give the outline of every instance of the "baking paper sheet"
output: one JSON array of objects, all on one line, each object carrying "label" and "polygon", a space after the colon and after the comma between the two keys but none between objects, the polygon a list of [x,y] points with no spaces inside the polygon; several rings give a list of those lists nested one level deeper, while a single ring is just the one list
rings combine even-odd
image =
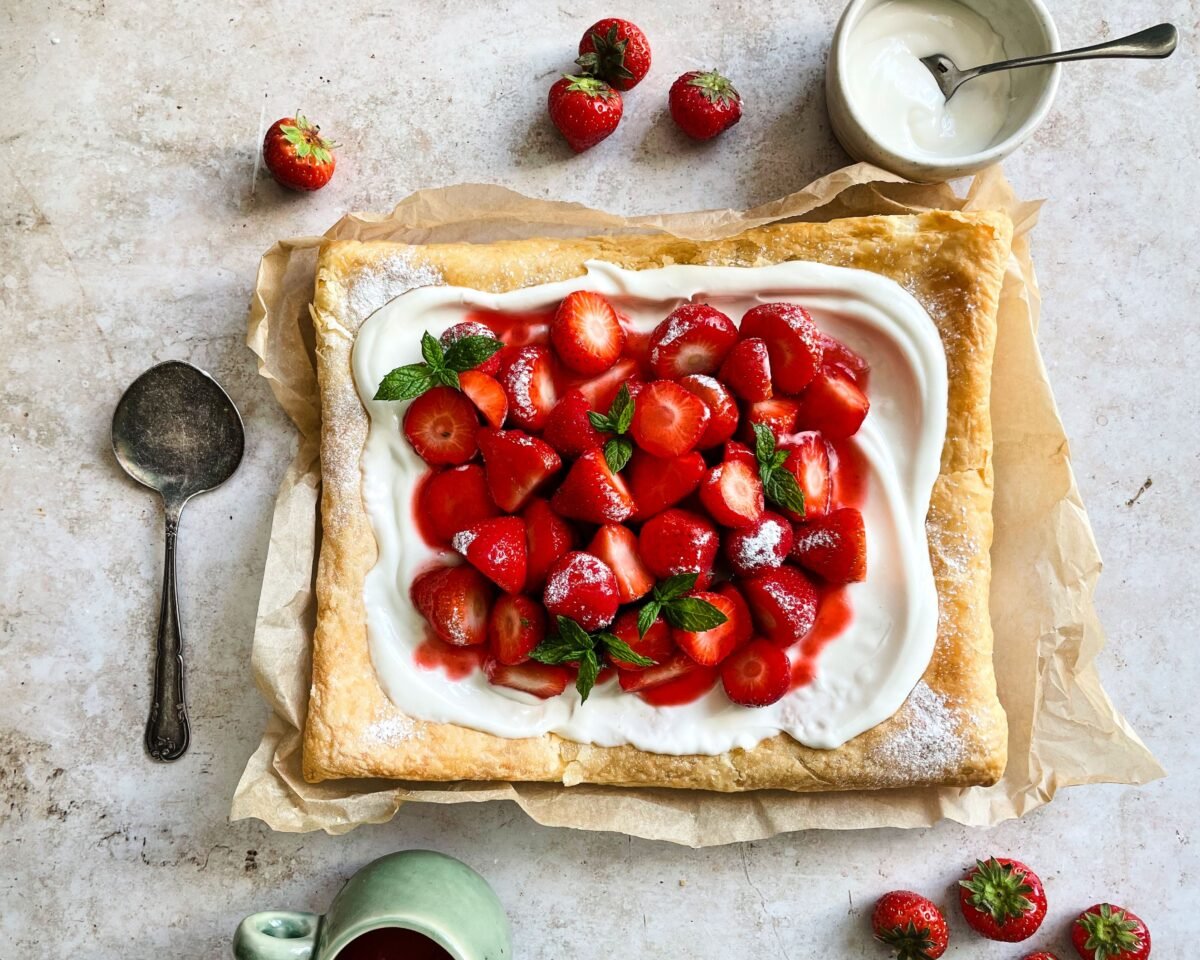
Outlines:
[{"label": "baking paper sheet", "polygon": [[[541,824],[618,832],[699,847],[761,838],[807,828],[925,827],[943,818],[985,826],[1022,815],[1050,800],[1060,787],[1093,782],[1145,783],[1164,772],[1107,697],[1093,664],[1105,638],[1091,602],[1102,563],[1070,468],[1068,445],[1036,342],[1039,298],[1028,242],[1041,203],[1018,200],[998,167],[982,172],[960,198],[947,185],[914,185],[864,163],[833,172],[795,194],[745,212],[727,210],[624,218],[574,204],[531,199],[494,185],[464,185],[415,193],[386,215],[350,214],[324,235],[280,241],[262,258],[249,320],[248,343],[277,398],[300,432],[301,444],[278,492],[253,645],[252,673],[272,712],[261,743],[249,760],[233,800],[232,819],[256,817],[278,830],[344,832],[360,824],[386,821],[405,802],[458,803],[507,798]],[[308,784],[301,775],[302,730],[309,689],[310,647],[315,615],[314,575],[319,544],[319,412],[309,310],[318,245],[326,238],[428,243],[664,231],[689,239],[718,238],[783,219],[827,220],[848,216],[909,213],[935,209],[1004,209],[1016,224],[1016,239],[1001,298],[992,400],[995,480],[992,612],[998,688],[1009,722],[1009,762],[1005,777],[991,788],[919,788],[889,791],[813,794],[766,791],[739,794],[528,783],[401,783],[379,780],[345,780]]]}]

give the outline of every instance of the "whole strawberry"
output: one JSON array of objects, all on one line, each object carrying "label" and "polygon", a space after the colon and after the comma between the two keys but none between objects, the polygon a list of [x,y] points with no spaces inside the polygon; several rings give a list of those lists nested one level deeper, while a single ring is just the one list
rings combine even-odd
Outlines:
[{"label": "whole strawberry", "polygon": [[898,960],[936,960],[943,955],[948,945],[948,930],[945,917],[932,901],[912,891],[901,890],[887,893],[878,900],[871,918],[875,938],[895,949]]},{"label": "whole strawberry", "polygon": [[623,107],[621,95],[608,84],[593,77],[566,75],[553,85],[548,95],[548,107],[551,120],[577,154],[594,146],[614,132],[621,118]]},{"label": "whole strawberry", "polygon": [[973,929],[988,939],[1009,942],[1023,941],[1033,935],[1041,925],[1046,915],[1047,903],[1042,883],[1036,874],[1019,861],[995,857],[977,863],[960,883],[959,900],[964,918]]},{"label": "whole strawberry", "polygon": [[1141,919],[1128,910],[1108,903],[1099,903],[1082,912],[1072,925],[1071,936],[1073,945],[1081,960],[1145,960],[1151,956],[1151,939],[1149,930]]},{"label": "whole strawberry", "polygon": [[268,170],[279,184],[290,189],[302,191],[316,191],[328,183],[334,172],[336,162],[333,152],[334,144],[320,135],[320,129],[298,112],[295,118],[287,117],[276,121],[267,131],[263,145],[263,159]]},{"label": "whole strawberry", "polygon": [[742,114],[741,97],[730,81],[715,70],[686,72],[674,82],[669,93],[669,107],[672,118],[684,133],[697,140],[712,139],[739,121]]},{"label": "whole strawberry", "polygon": [[590,26],[580,41],[578,51],[580,55],[576,61],[582,73],[602,79],[619,91],[631,90],[646,76],[651,64],[651,50],[646,37],[642,30],[631,22],[618,18],[605,18]]}]

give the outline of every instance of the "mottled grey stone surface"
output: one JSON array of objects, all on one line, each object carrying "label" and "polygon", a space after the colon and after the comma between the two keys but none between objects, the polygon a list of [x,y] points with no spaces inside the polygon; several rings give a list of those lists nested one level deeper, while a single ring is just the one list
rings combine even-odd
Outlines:
[{"label": "mottled grey stone surface", "polygon": [[[0,59],[5,72],[0,213],[0,957],[220,957],[241,914],[275,905],[322,909],[346,876],[379,853],[423,845],[458,855],[488,875],[513,916],[520,958],[881,956],[864,931],[871,900],[887,887],[910,886],[947,897],[964,858],[993,851],[1023,856],[1049,881],[1054,912],[1044,940],[1064,955],[1068,913],[1105,896],[1129,903],[1153,924],[1160,957],[1183,957],[1200,884],[1195,637],[1200,395],[1196,387],[1200,106],[1192,41],[1200,19],[1198,0],[1112,4],[1051,0],[1065,41],[1093,41],[1170,17],[1184,29],[1184,50],[1167,64],[1086,64],[1069,68],[1053,117],[1007,170],[1022,195],[1049,197],[1034,244],[1045,300],[1042,341],[1107,569],[1097,599],[1112,638],[1100,665],[1110,692],[1172,774],[1142,790],[1100,786],[1070,790],[1024,821],[984,832],[949,825],[913,832],[812,833],[699,852],[617,836],[537,828],[511,805],[407,806],[393,822],[340,837],[283,835],[226,819],[229,797],[266,716],[247,665],[273,495],[295,441],[243,344],[245,310],[258,256],[277,237],[321,230],[348,209],[384,209],[414,189],[464,181],[496,181],[533,195],[576,200],[626,213],[760,203],[796,189],[846,161],[827,129],[821,84],[822,60],[841,0],[626,3],[653,40],[656,68],[630,96],[616,136],[581,159],[570,154],[544,118],[544,94],[584,26],[615,8],[455,0],[333,5],[300,0],[247,4],[5,0],[0,6]],[[161,521],[153,499],[118,472],[107,449],[110,412],[123,387],[152,361],[184,357],[215,373],[242,408],[248,431],[247,457],[235,481],[190,506],[180,539],[195,746],[183,763],[152,766],[140,748],[159,580]],[[336,180],[317,196],[285,195],[259,171],[256,155],[264,124],[301,106],[343,144]],[[747,118],[718,144],[686,144],[665,117],[665,89],[679,71],[721,64],[746,95]],[[953,957],[1018,958],[1021,949],[973,942],[955,919]]]}]

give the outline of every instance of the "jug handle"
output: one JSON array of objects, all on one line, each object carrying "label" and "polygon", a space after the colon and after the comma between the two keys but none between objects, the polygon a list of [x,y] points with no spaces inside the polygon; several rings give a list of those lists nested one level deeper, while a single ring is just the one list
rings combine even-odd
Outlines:
[{"label": "jug handle", "polygon": [[239,925],[234,937],[233,952],[236,960],[310,960],[314,953],[319,916],[311,913],[288,911],[265,911],[246,917]]}]

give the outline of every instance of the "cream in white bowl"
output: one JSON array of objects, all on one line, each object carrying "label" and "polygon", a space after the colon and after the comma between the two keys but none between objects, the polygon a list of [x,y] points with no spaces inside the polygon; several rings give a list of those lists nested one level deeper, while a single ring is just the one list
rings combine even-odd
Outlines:
[{"label": "cream in white bowl", "polygon": [[1059,49],[1057,33],[1040,0],[852,0],[837,28],[827,72],[827,95],[834,131],[849,153],[914,180],[935,181],[969,174],[1000,160],[1017,148],[1038,126],[1050,108],[1058,82],[1058,66],[1040,67],[983,76],[964,85],[948,103],[920,58],[937,53],[946,54],[962,68]]}]

